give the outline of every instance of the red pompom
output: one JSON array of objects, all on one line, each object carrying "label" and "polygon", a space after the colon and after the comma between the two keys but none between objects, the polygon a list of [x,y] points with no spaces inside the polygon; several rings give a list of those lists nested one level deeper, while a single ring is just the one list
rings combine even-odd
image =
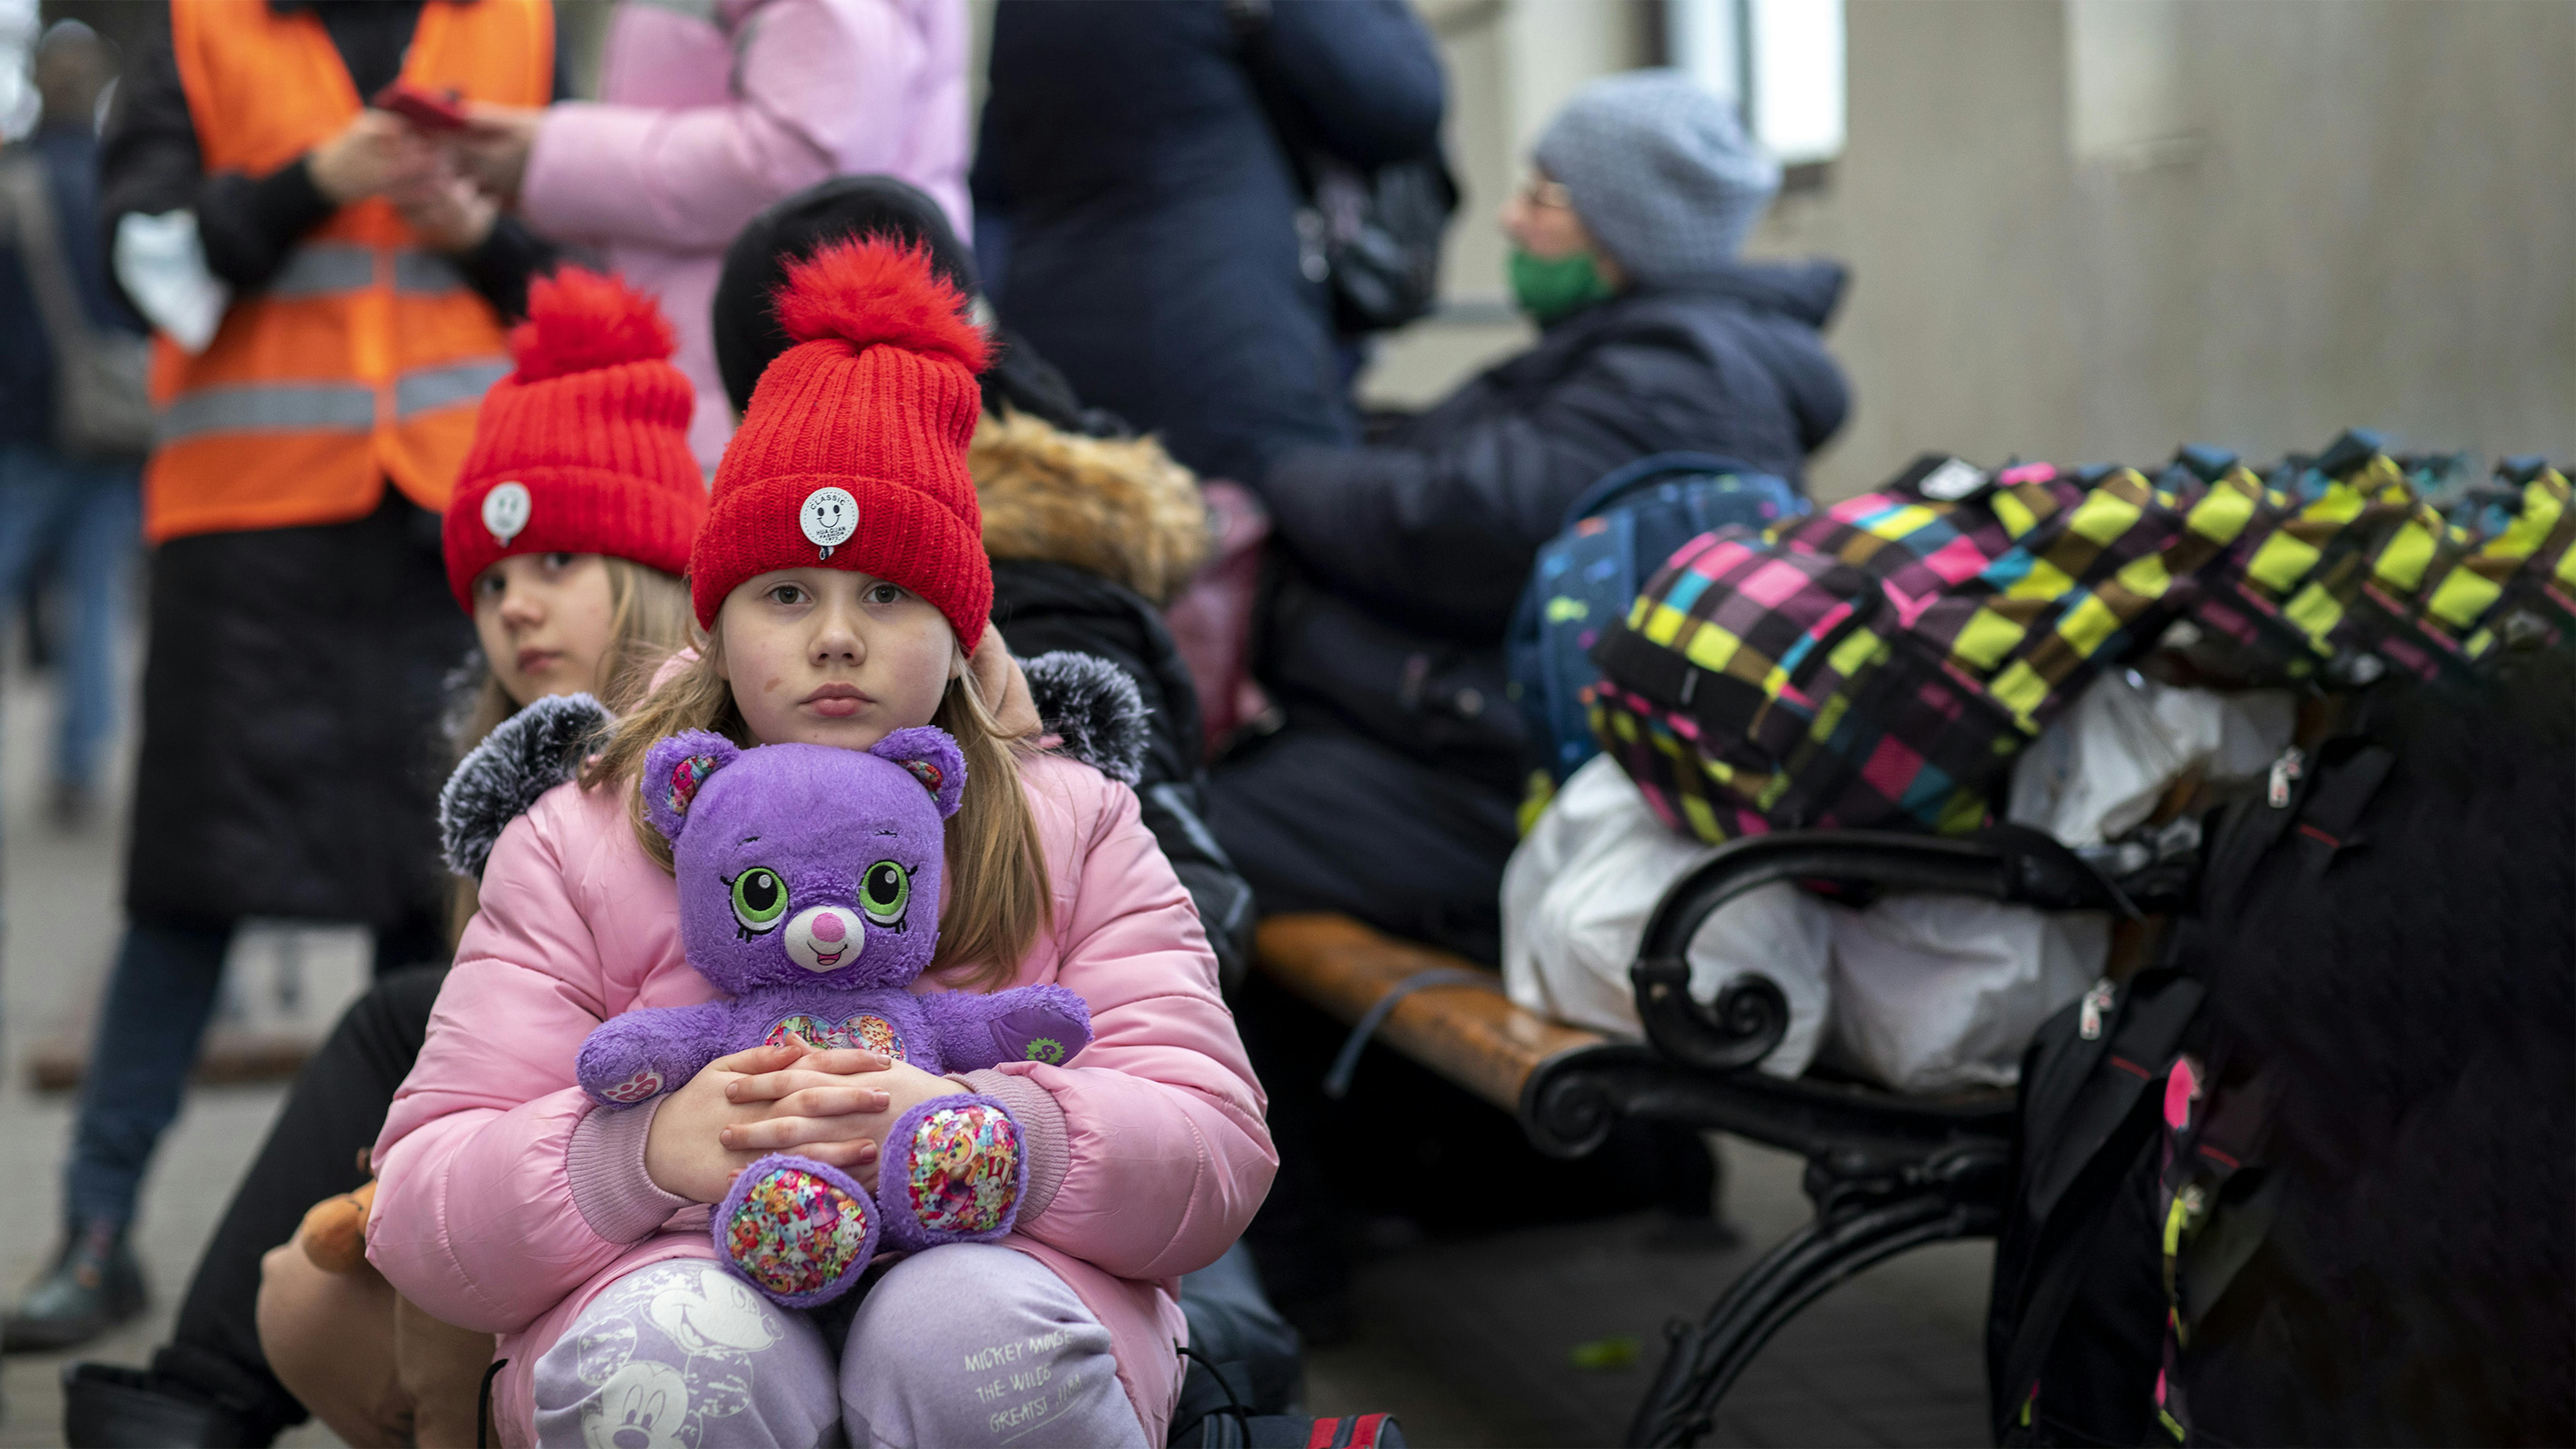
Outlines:
[{"label": "red pompom", "polygon": [[654,300],[615,277],[566,266],[549,277],[535,279],[529,289],[527,318],[509,336],[519,381],[524,383],[628,363],[666,360],[677,350],[674,331]]},{"label": "red pompom", "polygon": [[967,302],[955,286],[934,272],[927,248],[874,236],[834,244],[788,266],[786,280],[774,295],[775,314],[787,334],[800,342],[836,337],[856,348],[882,343],[914,352],[945,355],[975,373],[984,370],[989,346],[983,333],[966,315]]}]

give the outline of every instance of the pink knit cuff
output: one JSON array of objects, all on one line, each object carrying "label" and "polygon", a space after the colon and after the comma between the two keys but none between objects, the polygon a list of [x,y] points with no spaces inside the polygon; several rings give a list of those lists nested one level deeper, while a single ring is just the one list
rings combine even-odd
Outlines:
[{"label": "pink knit cuff", "polygon": [[657,1098],[624,1110],[593,1109],[574,1129],[565,1155],[573,1202],[590,1228],[609,1243],[632,1243],[649,1235],[676,1212],[691,1205],[689,1200],[666,1192],[652,1182],[645,1165],[645,1148],[650,1126],[664,1098]]},{"label": "pink knit cuff", "polygon": [[1004,1103],[1021,1129],[1028,1176],[1016,1219],[1022,1232],[1049,1207],[1063,1184],[1069,1165],[1069,1132],[1063,1110],[1049,1091],[1027,1077],[988,1069],[961,1074],[973,1091]]}]

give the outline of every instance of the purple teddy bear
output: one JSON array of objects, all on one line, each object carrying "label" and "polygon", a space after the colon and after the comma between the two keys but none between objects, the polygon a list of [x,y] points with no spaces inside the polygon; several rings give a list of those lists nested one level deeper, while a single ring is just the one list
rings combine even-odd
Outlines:
[{"label": "purple teddy bear", "polygon": [[[1027,1060],[1061,1065],[1091,1042],[1088,1010],[1079,995],[1058,985],[916,995],[908,990],[934,956],[941,891],[945,818],[957,811],[966,777],[961,751],[941,729],[900,729],[867,751],[791,743],[744,749],[709,731],[683,732],[651,747],[642,776],[648,819],[672,842],[682,938],[690,964],[731,997],[694,1006],[634,1010],[606,1020],[586,1039],[576,1062],[580,1086],[605,1109],[623,1109],[684,1084],[717,1057],[796,1034],[815,1045],[866,1047],[938,1074]],[[857,1280],[880,1244],[906,1250],[1000,1238],[1012,1228],[1027,1173],[1019,1126],[999,1100],[962,1093],[935,1099],[899,1115],[881,1146],[875,1195],[835,1168],[791,1153],[764,1156],[742,1172],[710,1222],[718,1257],[774,1301],[800,1309],[831,1301]]]}]

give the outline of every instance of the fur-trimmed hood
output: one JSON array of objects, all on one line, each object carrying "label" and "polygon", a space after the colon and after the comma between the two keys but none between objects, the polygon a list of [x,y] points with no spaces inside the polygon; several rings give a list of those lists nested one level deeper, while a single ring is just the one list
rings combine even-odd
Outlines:
[{"label": "fur-trimmed hood", "polygon": [[[443,857],[451,872],[477,880],[503,830],[548,791],[573,778],[614,721],[595,698],[585,693],[538,699],[498,726],[459,763],[441,790],[438,816]],[[1057,751],[1131,787],[1139,782],[1148,743],[1147,711],[1134,680],[1105,658],[1060,650],[1022,662],[1035,707]]]},{"label": "fur-trimmed hood", "polygon": [[454,874],[479,880],[491,850],[509,821],[526,812],[545,792],[572,778],[592,748],[614,722],[607,709],[588,693],[540,698],[504,721],[462,759],[441,790],[438,815],[443,859]]},{"label": "fur-trimmed hood", "polygon": [[1022,661],[1033,703],[1057,751],[1090,765],[1108,777],[1133,787],[1139,783],[1150,742],[1148,712],[1136,681],[1110,660],[1084,652],[1055,651]]},{"label": "fur-trimmed hood", "polygon": [[979,495],[987,554],[996,559],[1026,559],[1074,564],[1118,582],[1158,605],[1164,603],[1205,557],[1209,525],[1194,477],[1151,438],[1103,439],[1067,432],[1023,411],[983,414],[972,441],[967,461]]}]

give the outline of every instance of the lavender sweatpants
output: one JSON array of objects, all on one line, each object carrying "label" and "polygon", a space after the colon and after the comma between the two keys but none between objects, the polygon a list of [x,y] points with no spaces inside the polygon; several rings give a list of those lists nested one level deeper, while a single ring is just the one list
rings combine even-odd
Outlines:
[{"label": "lavender sweatpants", "polygon": [[966,1446],[1093,1446],[1144,1449],[1143,1429],[1115,1374],[1110,1335],[1065,1283],[1034,1258],[998,1245],[952,1244],[917,1253],[897,1263],[865,1291],[836,1354],[818,1323],[839,1315],[802,1313],[773,1306],[709,1259],[666,1260],[645,1266],[607,1287],[539,1360],[534,1371],[535,1426],[540,1445],[616,1449],[790,1449],[847,1444],[860,1449],[960,1449]]}]

